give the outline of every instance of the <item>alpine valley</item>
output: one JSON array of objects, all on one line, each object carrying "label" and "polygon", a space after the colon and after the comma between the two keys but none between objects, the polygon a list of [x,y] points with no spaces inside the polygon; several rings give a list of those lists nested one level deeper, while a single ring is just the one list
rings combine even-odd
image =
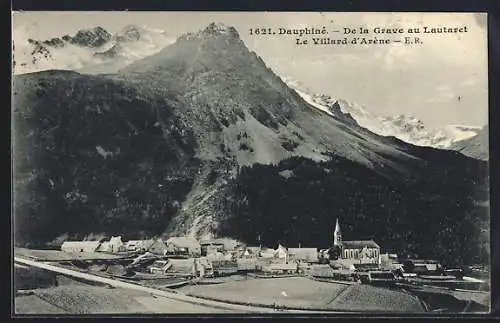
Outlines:
[{"label": "alpine valley", "polygon": [[360,125],[355,116],[340,101],[319,103],[293,88],[274,73],[256,53],[249,51],[233,27],[213,23],[199,32],[186,34],[162,49],[106,74],[81,71],[51,70],[15,75],[13,79],[13,100],[15,241],[17,245],[40,246],[64,234],[80,238],[92,233],[121,234],[130,239],[147,235],[183,233],[199,237],[212,235],[236,238],[253,245],[259,235],[263,244],[275,244],[277,240],[288,245],[329,245],[337,216],[342,220],[344,237],[355,239],[376,238],[384,247],[397,253],[439,258],[448,263],[487,263],[489,256],[489,210],[488,163],[454,151],[413,145],[391,136],[381,136]]}]

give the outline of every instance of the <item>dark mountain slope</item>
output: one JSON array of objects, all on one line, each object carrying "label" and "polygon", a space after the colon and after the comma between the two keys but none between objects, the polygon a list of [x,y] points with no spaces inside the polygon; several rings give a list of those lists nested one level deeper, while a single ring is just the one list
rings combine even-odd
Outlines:
[{"label": "dark mountain slope", "polygon": [[490,127],[486,126],[481,129],[477,135],[471,138],[465,140],[459,141],[451,145],[449,149],[458,151],[465,155],[478,159],[485,160],[489,160],[489,128]]},{"label": "dark mountain slope", "polygon": [[375,239],[385,251],[439,259],[453,265],[468,263],[489,262],[489,240],[488,172],[487,164],[453,154],[441,155],[442,167],[434,161],[412,167],[417,175],[411,182],[382,176],[361,165],[355,164],[343,158],[332,156],[332,160],[318,163],[302,158],[287,159],[276,165],[257,165],[242,168],[237,178],[231,184],[233,193],[225,205],[230,215],[219,229],[221,235],[239,238],[255,245],[259,236],[263,245],[274,245],[279,242],[290,247],[301,245],[328,248],[333,240],[333,232],[337,216],[341,221],[344,240]]},{"label": "dark mountain slope", "polygon": [[85,233],[94,232],[121,233],[162,233],[190,189],[194,172],[198,165],[197,159],[193,158],[195,143],[187,128],[181,128],[172,113],[172,107],[167,100],[144,96],[138,91],[119,82],[100,77],[93,77],[70,72],[52,71],[14,77],[14,135],[15,213],[16,241],[35,243],[49,240],[62,233]]}]

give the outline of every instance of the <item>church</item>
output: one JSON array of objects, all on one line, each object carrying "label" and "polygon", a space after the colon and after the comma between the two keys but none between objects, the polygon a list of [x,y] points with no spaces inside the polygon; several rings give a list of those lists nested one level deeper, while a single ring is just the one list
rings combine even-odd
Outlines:
[{"label": "church", "polygon": [[375,241],[371,240],[361,240],[343,241],[339,222],[337,217],[334,233],[334,238],[333,245],[339,247],[341,251],[339,259],[342,262],[362,264],[372,263],[373,264],[380,264],[380,247]]}]

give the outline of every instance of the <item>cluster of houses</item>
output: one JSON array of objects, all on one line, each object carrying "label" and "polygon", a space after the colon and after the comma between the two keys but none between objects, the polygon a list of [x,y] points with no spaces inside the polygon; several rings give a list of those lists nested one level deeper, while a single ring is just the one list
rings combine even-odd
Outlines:
[{"label": "cluster of houses", "polygon": [[174,237],[164,240],[160,238],[156,238],[143,240],[133,240],[123,241],[121,236],[115,236],[117,237],[112,237],[108,240],[84,241],[64,241],[61,247],[62,251],[74,253],[83,252],[91,253],[98,252],[115,253],[138,252],[148,252],[159,255],[167,255],[172,254],[187,255],[195,257],[201,256],[201,245],[195,238],[185,237]]},{"label": "cluster of houses", "polygon": [[[343,241],[340,226],[337,220],[334,232],[333,246],[340,250],[334,258],[329,254],[333,248],[324,249],[299,247],[295,248],[287,248],[279,244],[276,249],[259,246],[247,246],[228,239],[216,239],[199,242],[196,238],[186,236],[174,237],[164,240],[160,238],[123,241],[120,236],[112,237],[108,240],[92,241],[65,241],[60,248],[64,251],[73,253],[88,252],[92,253],[97,252],[138,255],[134,260],[132,265],[147,263],[146,269],[149,274],[160,275],[167,275],[214,276],[242,272],[259,272],[275,274],[288,274],[305,272],[313,266],[323,263],[329,267],[348,272],[370,269],[402,270],[406,265],[399,262],[396,254],[380,254],[380,246],[372,240]],[[418,263],[413,265],[412,269],[429,266],[436,270],[437,263]],[[322,269],[317,274],[321,276]],[[152,263],[147,261],[153,259]]]}]

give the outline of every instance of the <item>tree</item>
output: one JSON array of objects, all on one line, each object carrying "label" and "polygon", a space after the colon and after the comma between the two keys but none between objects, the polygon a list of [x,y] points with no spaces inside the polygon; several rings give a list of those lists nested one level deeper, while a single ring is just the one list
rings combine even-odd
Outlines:
[{"label": "tree", "polygon": [[341,254],[341,247],[339,246],[333,246],[329,249],[328,253],[330,261],[331,260],[337,260],[340,258]]}]

